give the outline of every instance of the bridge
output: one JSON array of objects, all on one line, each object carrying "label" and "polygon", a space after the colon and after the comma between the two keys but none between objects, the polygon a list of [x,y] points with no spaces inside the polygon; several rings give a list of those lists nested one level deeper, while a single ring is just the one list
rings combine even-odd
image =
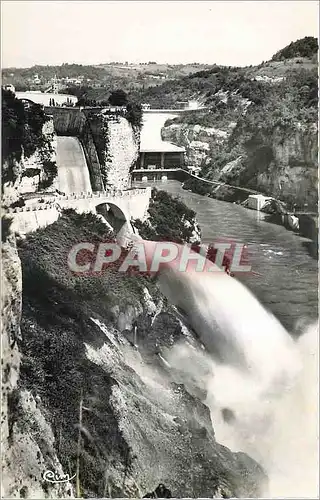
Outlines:
[{"label": "bridge", "polygon": [[156,113],[175,114],[175,115],[199,111],[207,109],[207,107],[205,106],[200,106],[202,107],[194,108],[185,108],[181,109],[177,108],[163,109],[155,109],[157,108],[151,109],[145,109],[144,108],[143,113],[149,114]]},{"label": "bridge", "polygon": [[91,212],[100,215],[105,221],[107,225],[113,229],[117,234],[118,241],[124,245],[128,233],[135,233],[134,229],[131,224],[132,219],[143,219],[147,216],[147,211],[151,194],[151,187],[144,188],[134,188],[121,191],[112,188],[108,191],[72,193],[68,195],[62,195],[46,194],[25,200],[25,206],[6,209],[6,214],[13,219],[11,226],[11,230],[16,232],[25,234],[51,224],[57,220],[63,209],[73,209],[79,213],[86,213]]},{"label": "bridge", "polygon": [[34,102],[34,103],[43,105],[44,106],[49,106],[50,100],[54,99],[55,103],[59,104],[60,106],[68,101],[72,102],[74,105],[78,101],[77,97],[73,95],[63,94],[48,93],[42,92],[31,92],[33,91],[19,92],[19,91],[14,93],[18,99],[23,99]]}]

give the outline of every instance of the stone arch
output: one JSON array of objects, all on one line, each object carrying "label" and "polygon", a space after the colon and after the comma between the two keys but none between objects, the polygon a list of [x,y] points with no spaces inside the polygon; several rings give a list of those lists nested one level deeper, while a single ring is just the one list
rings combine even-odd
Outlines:
[{"label": "stone arch", "polygon": [[112,227],[117,236],[117,240],[121,243],[125,242],[126,237],[133,233],[133,229],[131,225],[129,216],[117,205],[111,202],[106,202],[95,205],[96,213],[102,215],[105,219]]}]

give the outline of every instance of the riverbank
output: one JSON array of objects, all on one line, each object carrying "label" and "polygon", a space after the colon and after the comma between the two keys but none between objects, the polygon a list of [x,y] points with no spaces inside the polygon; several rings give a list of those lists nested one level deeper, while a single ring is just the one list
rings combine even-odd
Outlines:
[{"label": "riverbank", "polygon": [[[253,190],[200,178],[186,171],[180,169],[175,172],[171,171],[172,175],[163,177],[165,171],[163,171],[159,179],[164,182],[156,184],[164,187],[166,182],[174,180],[181,182],[182,188],[186,191],[210,198],[241,205],[248,209],[256,210],[257,208],[262,217],[268,222],[283,226],[287,229],[295,232],[308,239],[312,240],[313,253],[315,257],[318,255],[318,231],[319,229],[317,212],[305,210],[288,210],[286,204],[281,201]],[[257,204],[256,207],[252,203],[248,203],[248,200],[260,196],[272,201],[272,206]],[[133,181],[139,183],[138,178]],[[145,177],[150,181],[149,175]],[[158,175],[153,177],[158,180]]]}]

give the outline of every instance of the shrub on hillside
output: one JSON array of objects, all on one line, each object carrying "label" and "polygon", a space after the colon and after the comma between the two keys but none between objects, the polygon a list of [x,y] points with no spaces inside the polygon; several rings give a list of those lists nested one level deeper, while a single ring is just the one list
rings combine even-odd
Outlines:
[{"label": "shrub on hillside", "polygon": [[165,191],[159,191],[154,188],[152,194],[148,211],[149,216],[147,220],[143,222],[137,219],[133,223],[138,230],[142,238],[157,241],[169,241],[178,243],[189,242],[193,239],[196,220],[196,215],[194,211],[190,209],[177,197],[173,197]]},{"label": "shrub on hillside", "polygon": [[193,192],[204,196],[209,195],[212,191],[212,185],[211,185],[206,182],[201,181],[201,179],[188,178],[184,183],[183,186],[184,191],[185,190],[191,191]]},{"label": "shrub on hillside", "polygon": [[291,43],[276,53],[272,58],[273,61],[280,61],[285,59],[289,59],[297,57],[303,57],[310,58],[318,52],[318,42],[317,38],[313,37],[305,37],[303,38]]},{"label": "shrub on hillside", "polygon": [[143,114],[141,105],[138,104],[133,102],[129,102],[127,105],[126,112],[125,116],[131,125],[141,128],[142,126]]},{"label": "shrub on hillside", "polygon": [[116,90],[111,93],[108,100],[111,105],[114,106],[123,106],[127,105],[128,101],[128,97],[126,93],[121,89],[117,90]]}]

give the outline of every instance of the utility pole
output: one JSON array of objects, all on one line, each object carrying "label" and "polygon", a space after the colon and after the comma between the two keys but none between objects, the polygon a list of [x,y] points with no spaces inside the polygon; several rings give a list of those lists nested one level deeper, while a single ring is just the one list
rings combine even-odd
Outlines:
[{"label": "utility pole", "polygon": [[77,451],[77,455],[76,476],[76,497],[80,499],[80,480],[79,476],[80,470],[80,461],[81,441],[82,417],[83,403],[83,391],[81,387],[80,397],[79,414],[79,421],[78,436]]}]

